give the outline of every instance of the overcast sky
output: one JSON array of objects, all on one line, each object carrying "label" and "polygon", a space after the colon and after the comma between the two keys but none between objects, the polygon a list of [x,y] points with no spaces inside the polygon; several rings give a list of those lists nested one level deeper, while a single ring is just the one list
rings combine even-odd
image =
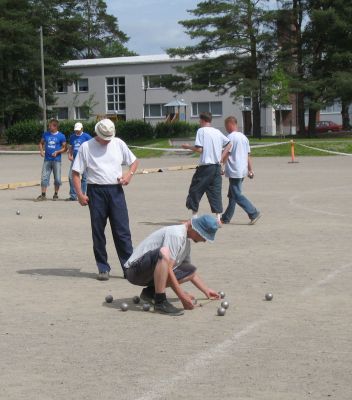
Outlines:
[{"label": "overcast sky", "polygon": [[187,9],[195,9],[199,0],[106,0],[108,7],[108,12],[118,18],[119,26],[130,38],[127,47],[141,55],[165,53],[166,48],[183,46],[191,41],[187,35],[183,33],[183,27],[177,23],[179,20],[191,18],[191,14],[187,13]]}]

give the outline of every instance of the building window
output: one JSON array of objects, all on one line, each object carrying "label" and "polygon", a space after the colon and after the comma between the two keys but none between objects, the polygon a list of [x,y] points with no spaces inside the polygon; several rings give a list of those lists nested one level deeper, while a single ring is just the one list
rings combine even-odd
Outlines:
[{"label": "building window", "polygon": [[82,79],[79,79],[74,82],[74,91],[77,92],[88,92],[89,90],[88,79],[86,78]]},{"label": "building window", "polygon": [[328,106],[327,106],[320,111],[322,113],[341,113],[341,103],[336,101],[332,104]]},{"label": "building window", "polygon": [[252,98],[250,97],[243,97],[243,107],[247,108],[251,108],[252,106]]},{"label": "building window", "polygon": [[67,93],[67,83],[61,82],[63,81],[58,81],[56,84],[56,93]]},{"label": "building window", "polygon": [[222,116],[222,102],[199,102],[195,103],[192,103],[192,116],[194,117],[198,117],[201,112],[211,112],[213,116]]},{"label": "building window", "polygon": [[157,118],[166,117],[166,106],[165,108],[163,104],[146,104],[144,110],[144,114],[146,118]]},{"label": "building window", "polygon": [[82,107],[75,107],[75,119],[78,120],[85,120],[89,119],[89,111],[88,107],[80,106]]},{"label": "building window", "polygon": [[108,112],[117,112],[115,113],[125,114],[126,107],[125,84],[125,77],[113,77],[109,78],[106,78],[107,105]]},{"label": "building window", "polygon": [[53,108],[53,117],[59,120],[67,120],[68,118],[68,108],[66,107],[56,107],[58,108]]},{"label": "building window", "polygon": [[146,89],[159,89],[164,88],[163,84],[162,83],[162,79],[168,75],[149,75],[143,77],[143,88]]}]

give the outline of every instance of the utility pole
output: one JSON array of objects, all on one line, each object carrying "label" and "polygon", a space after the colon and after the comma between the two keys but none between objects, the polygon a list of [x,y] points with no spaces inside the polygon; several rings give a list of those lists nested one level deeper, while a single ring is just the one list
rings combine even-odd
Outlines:
[{"label": "utility pole", "polygon": [[47,125],[46,104],[46,96],[45,81],[44,60],[43,36],[43,30],[42,25],[39,30],[40,34],[40,42],[41,62],[41,68],[42,88],[42,97],[43,117],[43,127],[44,133],[47,129]]}]

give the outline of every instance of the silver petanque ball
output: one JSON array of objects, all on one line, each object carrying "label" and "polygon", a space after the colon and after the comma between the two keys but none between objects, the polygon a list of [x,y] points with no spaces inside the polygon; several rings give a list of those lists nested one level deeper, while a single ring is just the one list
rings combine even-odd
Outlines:
[{"label": "silver petanque ball", "polygon": [[273,294],[269,292],[270,293],[266,293],[265,296],[265,300],[267,301],[271,301],[273,298]]},{"label": "silver petanque ball", "polygon": [[219,307],[217,311],[217,315],[220,316],[224,316],[226,313],[226,309],[222,307]]},{"label": "silver petanque ball", "polygon": [[105,298],[106,303],[112,303],[113,299],[113,296],[111,295],[107,295]]},{"label": "silver petanque ball", "polygon": [[20,215],[20,210],[17,210],[16,213],[16,215]]},{"label": "silver petanque ball", "polygon": [[146,312],[150,310],[150,304],[146,303],[144,303],[143,306],[143,311],[147,311]]},{"label": "silver petanque ball", "polygon": [[219,294],[221,299],[224,299],[225,297],[225,292],[223,291],[219,291],[218,294]]},{"label": "silver petanque ball", "polygon": [[40,213],[38,216],[38,219],[42,219],[43,217]]},{"label": "silver petanque ball", "polygon": [[121,309],[121,311],[126,312],[128,309],[128,304],[124,302],[125,303],[122,303],[120,307]]},{"label": "silver petanque ball", "polygon": [[134,296],[133,299],[133,303],[135,304],[139,304],[140,302],[140,297],[138,296]]},{"label": "silver petanque ball", "polygon": [[229,302],[225,300],[221,302],[221,306],[222,308],[227,309],[229,308]]}]

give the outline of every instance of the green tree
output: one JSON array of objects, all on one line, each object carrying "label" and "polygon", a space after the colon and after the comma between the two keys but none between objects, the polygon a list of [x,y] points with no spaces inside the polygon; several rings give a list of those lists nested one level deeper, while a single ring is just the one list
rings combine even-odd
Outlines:
[{"label": "green tree", "polygon": [[[169,85],[170,90],[199,90],[206,89],[218,92],[222,94],[228,92],[236,99],[246,96],[252,97],[253,135],[257,137],[261,137],[260,120],[260,102],[259,95],[260,85],[259,81],[262,75],[270,66],[274,58],[273,43],[273,29],[271,25],[274,20],[274,14],[265,8],[266,1],[254,0],[209,0],[200,2],[196,9],[188,11],[194,16],[194,18],[180,22],[189,36],[197,41],[194,45],[181,48],[169,49],[168,53],[172,56],[190,57],[195,61],[188,66],[178,69],[178,72],[183,74],[185,78],[177,77],[177,81]],[[216,58],[196,57],[196,55],[207,55],[214,51],[218,52]]]}]

